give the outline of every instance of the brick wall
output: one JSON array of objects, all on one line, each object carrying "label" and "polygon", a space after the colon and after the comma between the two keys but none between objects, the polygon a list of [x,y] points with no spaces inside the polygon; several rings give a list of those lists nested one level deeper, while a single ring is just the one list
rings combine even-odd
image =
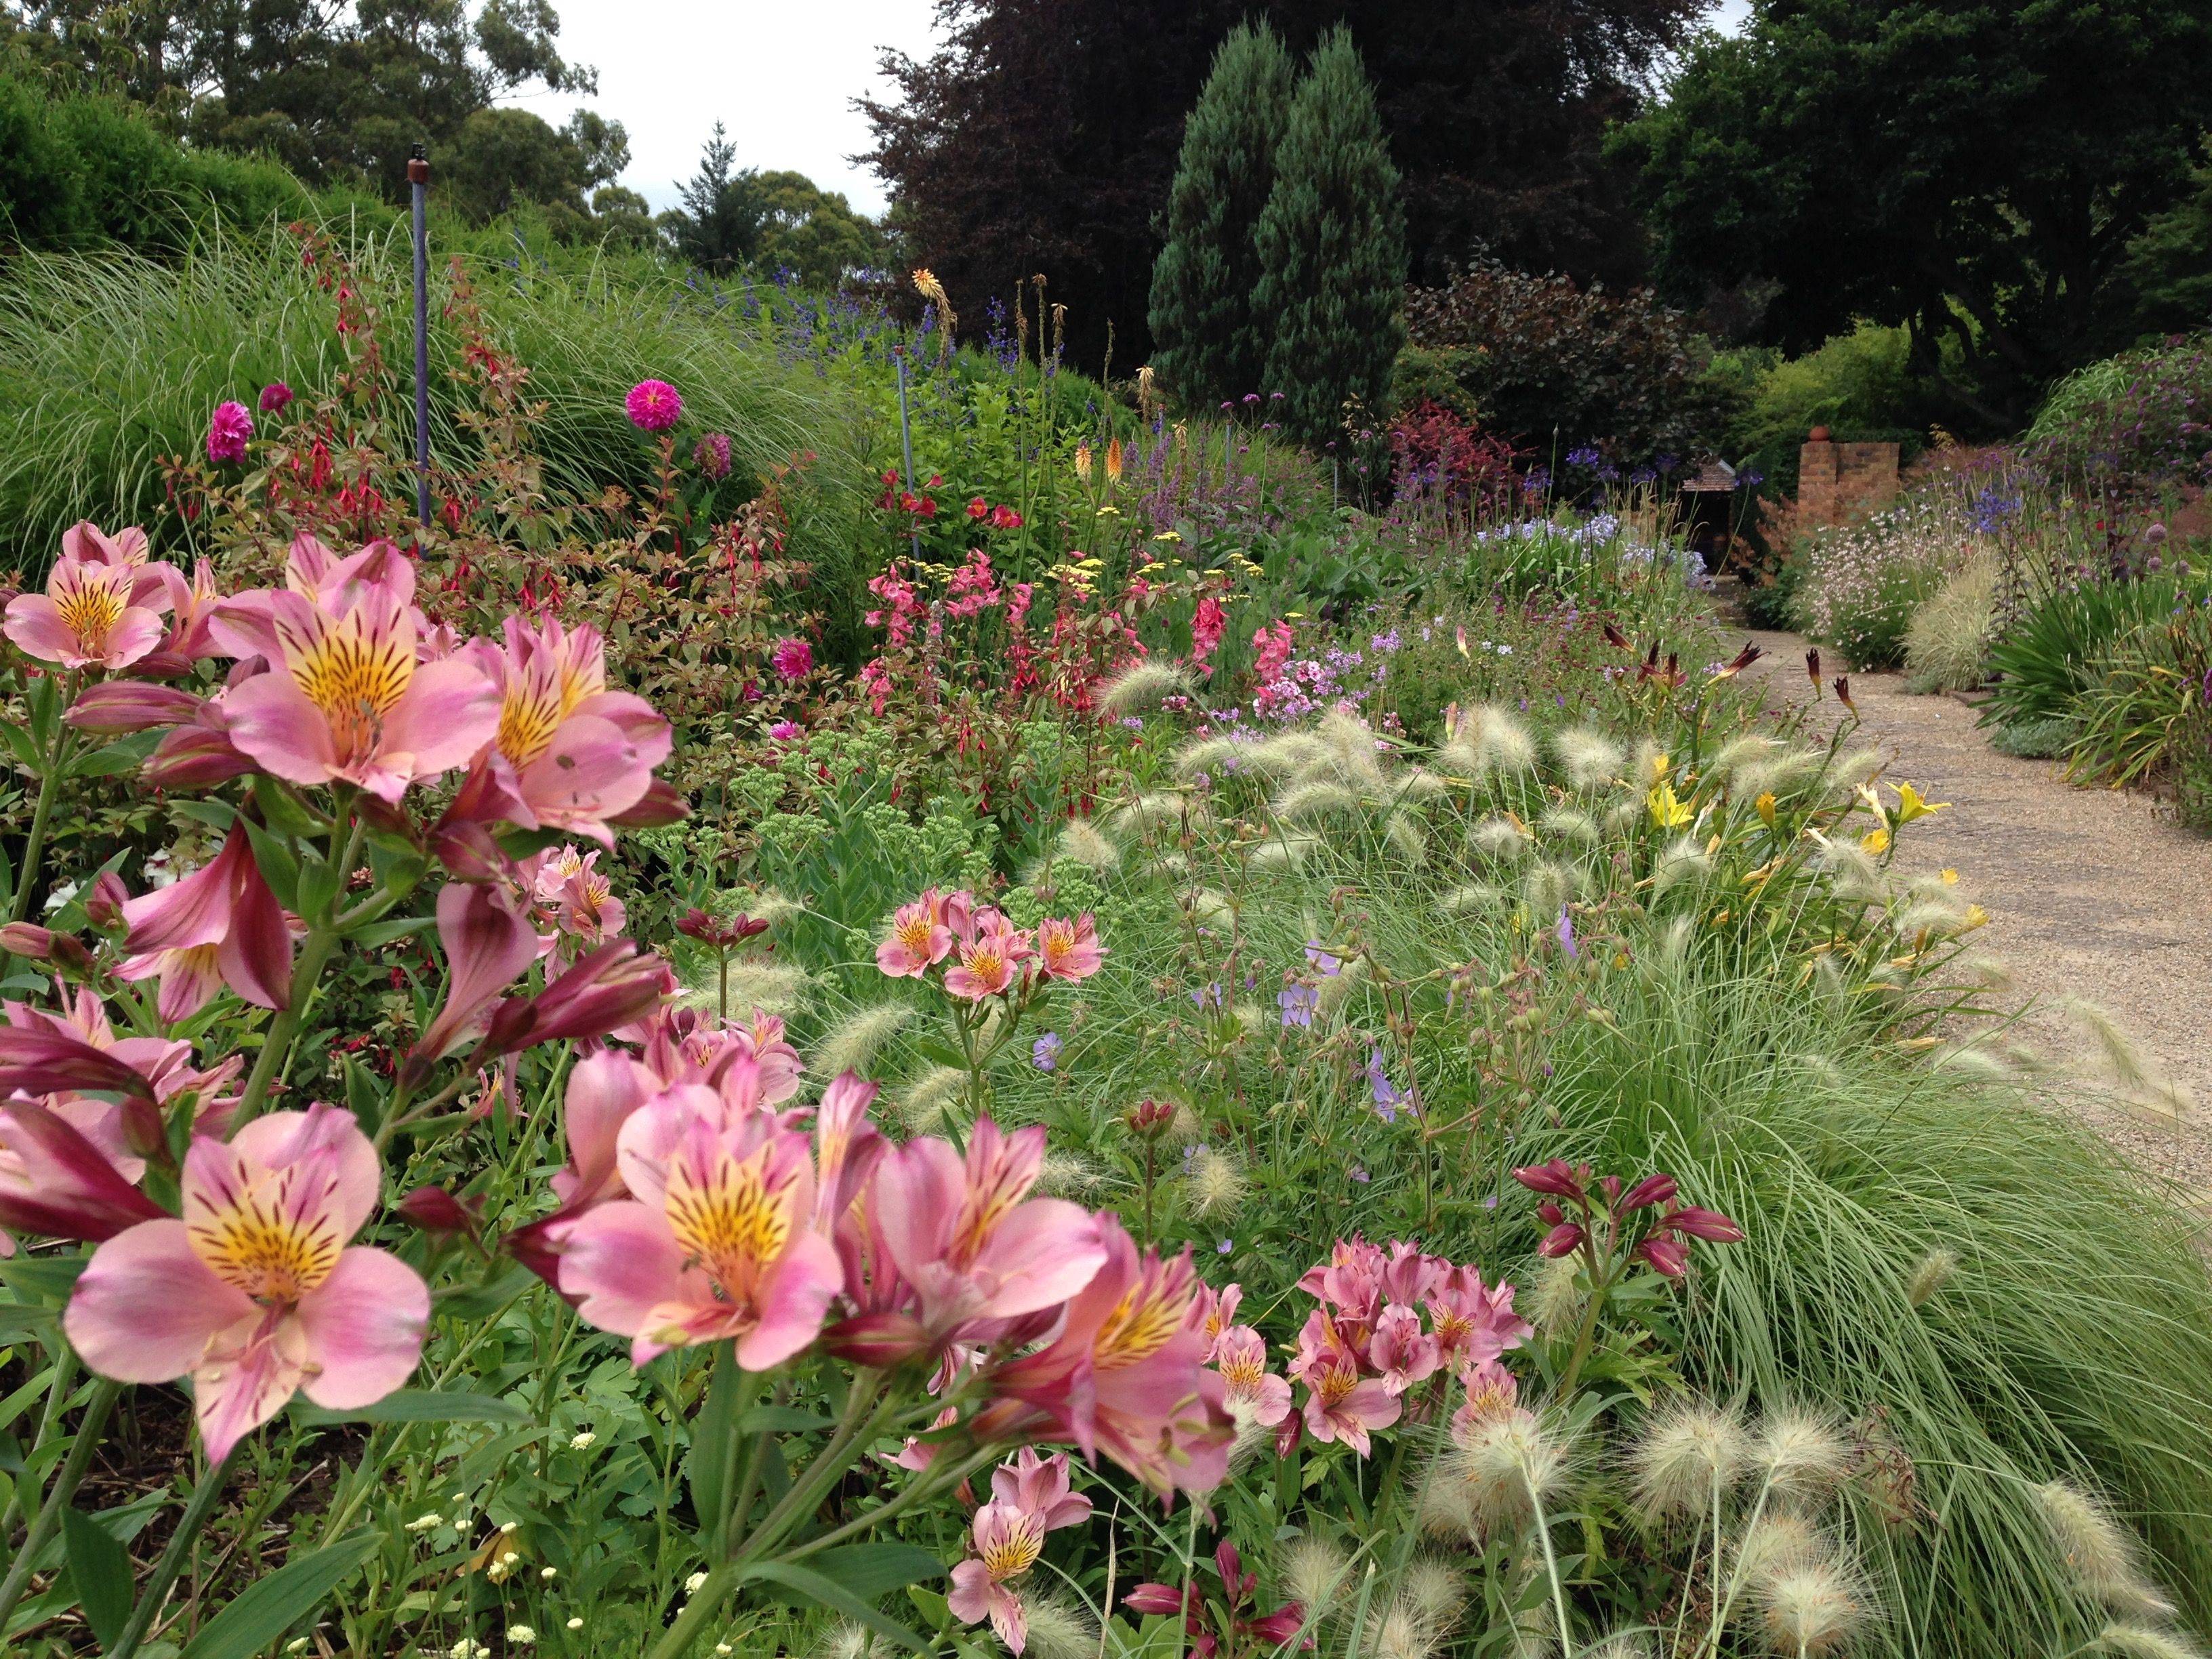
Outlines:
[{"label": "brick wall", "polygon": [[1825,440],[1807,442],[1801,450],[1797,509],[1800,522],[1808,526],[1838,526],[1862,517],[1892,502],[1899,491],[1899,446],[1893,442],[1837,442]]}]

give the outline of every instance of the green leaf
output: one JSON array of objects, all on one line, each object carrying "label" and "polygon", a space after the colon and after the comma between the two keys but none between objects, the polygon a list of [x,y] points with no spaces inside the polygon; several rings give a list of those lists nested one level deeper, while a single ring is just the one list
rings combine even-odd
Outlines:
[{"label": "green leaf", "polygon": [[437,1313],[464,1320],[481,1320],[496,1313],[539,1280],[528,1268],[518,1265],[489,1284],[468,1287],[440,1296],[434,1305]]},{"label": "green leaf", "polygon": [[946,1569],[936,1554],[910,1544],[880,1540],[823,1549],[807,1558],[805,1565],[857,1595],[872,1601],[895,1590],[945,1576]]},{"label": "green leaf", "polygon": [[532,1421],[530,1413],[521,1406],[499,1397],[461,1390],[403,1389],[368,1406],[349,1411],[331,1410],[304,1405],[294,1407],[300,1421],[309,1427],[340,1423],[480,1423],[519,1424]]},{"label": "green leaf", "polygon": [[795,1431],[825,1429],[834,1426],[833,1419],[795,1407],[769,1405],[753,1407],[739,1416],[736,1426],[739,1433],[754,1433],[764,1431]]},{"label": "green leaf", "polygon": [[110,776],[137,769],[164,734],[159,728],[131,735],[100,749],[85,753],[70,764],[70,774],[72,777],[85,778]]},{"label": "green leaf", "polygon": [[112,1645],[129,1617],[133,1605],[134,1579],[131,1560],[124,1545],[91,1517],[73,1508],[63,1511],[63,1526],[70,1575],[86,1619],[104,1648]]},{"label": "green leaf", "polygon": [[82,1255],[19,1256],[0,1260],[0,1279],[20,1293],[58,1300],[71,1292],[89,1257]]},{"label": "green leaf", "polygon": [[729,1344],[716,1348],[706,1396],[694,1422],[692,1442],[687,1461],[687,1473],[693,1507],[702,1528],[719,1531],[726,1498],[725,1476],[737,1430],[732,1419],[743,1377]]},{"label": "green leaf", "polygon": [[292,793],[276,780],[264,774],[256,777],[252,787],[253,797],[261,811],[263,821],[273,830],[297,840],[308,840],[323,833],[325,829],[303,809]]},{"label": "green leaf", "polygon": [[740,1570],[739,1583],[765,1582],[797,1594],[801,1598],[843,1613],[889,1639],[917,1652],[926,1652],[929,1644],[915,1632],[877,1610],[871,1601],[836,1580],[801,1564],[773,1560],[748,1563]]},{"label": "green leaf", "polygon": [[381,1540],[374,1534],[360,1534],[289,1562],[285,1566],[251,1584],[203,1627],[185,1650],[181,1659],[251,1659],[313,1610],[377,1551]]},{"label": "green leaf", "polygon": [[44,1348],[54,1348],[58,1333],[56,1311],[45,1306],[22,1304],[0,1303],[0,1344],[11,1344],[27,1340],[35,1341]]},{"label": "green leaf", "polygon": [[305,914],[299,902],[300,865],[291,848],[279,836],[247,818],[245,822],[257,864],[265,882],[282,904],[296,914]]},{"label": "green leaf", "polygon": [[237,817],[236,810],[228,802],[215,799],[179,799],[172,802],[172,810],[179,814],[206,824],[219,832],[227,833]]},{"label": "green leaf", "polygon": [[342,888],[346,874],[321,857],[311,854],[301,858],[297,890],[297,913],[305,917],[324,917]]},{"label": "green leaf", "polygon": [[382,921],[362,927],[348,935],[349,942],[362,949],[375,949],[421,931],[433,924],[434,918],[427,915]]}]

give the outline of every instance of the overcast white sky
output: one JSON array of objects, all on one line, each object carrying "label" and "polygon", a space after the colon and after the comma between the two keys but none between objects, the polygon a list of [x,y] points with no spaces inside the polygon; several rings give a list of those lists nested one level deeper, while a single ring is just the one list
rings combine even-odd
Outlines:
[{"label": "overcast white sky", "polygon": [[[843,191],[860,211],[877,214],[886,203],[874,173],[844,159],[867,147],[868,128],[849,100],[881,87],[875,68],[879,48],[889,46],[921,58],[933,43],[932,0],[557,0],[563,56],[599,68],[600,92],[592,106],[625,125],[634,160],[623,182],[643,193],[656,210],[673,204],[678,183],[695,170],[702,145],[717,118],[725,122],[740,166],[801,171],[823,188]],[[541,94],[514,100],[560,125],[579,100]],[[1718,20],[1723,27],[1739,26],[1748,0],[1721,0]]]}]

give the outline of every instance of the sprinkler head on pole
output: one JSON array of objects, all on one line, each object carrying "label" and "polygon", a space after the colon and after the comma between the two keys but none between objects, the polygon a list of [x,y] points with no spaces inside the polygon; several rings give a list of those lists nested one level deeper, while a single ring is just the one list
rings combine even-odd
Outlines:
[{"label": "sprinkler head on pole", "polygon": [[426,145],[417,142],[411,148],[407,164],[407,179],[411,185],[427,185],[429,179],[429,169]]}]

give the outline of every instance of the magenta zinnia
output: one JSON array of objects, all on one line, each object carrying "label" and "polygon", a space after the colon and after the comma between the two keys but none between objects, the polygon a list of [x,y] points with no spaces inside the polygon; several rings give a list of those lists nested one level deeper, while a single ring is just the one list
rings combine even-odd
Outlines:
[{"label": "magenta zinnia", "polygon": [[629,419],[641,430],[653,433],[665,432],[676,425],[682,417],[684,404],[676,389],[665,381],[647,378],[633,386],[624,402]]}]

